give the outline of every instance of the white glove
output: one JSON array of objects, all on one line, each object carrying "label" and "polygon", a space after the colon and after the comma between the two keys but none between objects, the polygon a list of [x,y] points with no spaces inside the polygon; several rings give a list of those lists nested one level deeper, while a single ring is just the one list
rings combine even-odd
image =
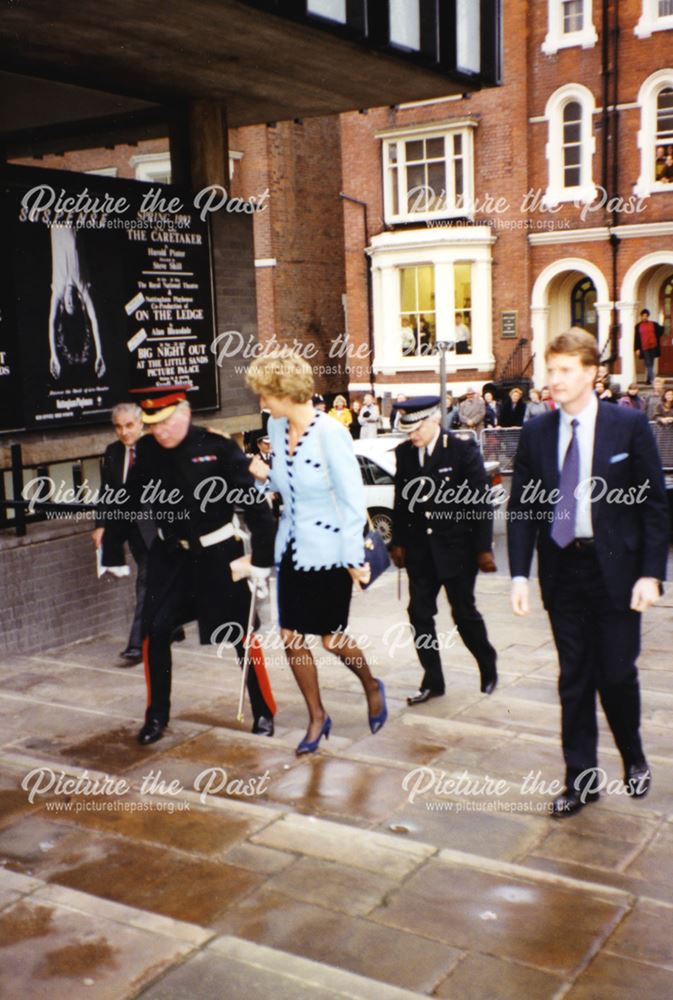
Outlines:
[{"label": "white glove", "polygon": [[252,565],[250,568],[250,576],[248,579],[248,585],[252,593],[256,595],[261,600],[267,597],[269,593],[268,580],[272,571],[270,567],[259,567]]}]

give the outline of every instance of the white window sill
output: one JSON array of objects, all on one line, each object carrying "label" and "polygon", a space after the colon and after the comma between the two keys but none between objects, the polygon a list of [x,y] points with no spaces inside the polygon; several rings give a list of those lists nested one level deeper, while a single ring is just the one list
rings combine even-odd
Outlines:
[{"label": "white window sill", "polygon": [[[416,371],[429,372],[436,372],[439,368],[439,355],[435,354],[426,358],[411,358],[407,357],[387,358],[384,362],[374,363],[373,367],[375,372],[385,374]],[[495,361],[493,355],[456,355],[447,352],[447,369],[449,373],[453,371],[481,369],[489,371],[493,368]]]},{"label": "white window sill", "polygon": [[583,31],[560,35],[547,35],[541,47],[541,51],[546,55],[552,55],[561,49],[579,46],[583,48],[590,48],[594,47],[598,39],[597,32],[593,24]]},{"label": "white window sill", "polygon": [[653,20],[642,16],[634,29],[634,34],[640,39],[650,37],[653,32],[668,30],[673,30],[673,16],[666,16]]},{"label": "white window sill", "polygon": [[660,193],[673,193],[673,182],[665,183],[646,180],[639,180],[634,189],[634,194],[641,198],[648,197],[653,194]]},{"label": "white window sill", "polygon": [[594,184],[584,186],[579,186],[568,188],[552,189],[548,188],[545,193],[542,203],[542,207],[546,209],[551,209],[561,204],[572,203],[590,204],[596,199],[598,192]]},{"label": "white window sill", "polygon": [[474,220],[474,212],[466,208],[456,209],[451,208],[440,211],[428,212],[418,212],[407,214],[385,214],[385,222],[390,225],[401,224],[410,224],[421,223],[429,221],[448,221],[454,219],[463,219]]}]

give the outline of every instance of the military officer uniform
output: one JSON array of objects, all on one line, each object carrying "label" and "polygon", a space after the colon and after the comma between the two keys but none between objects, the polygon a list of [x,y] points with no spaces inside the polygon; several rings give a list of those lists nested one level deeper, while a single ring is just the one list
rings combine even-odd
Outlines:
[{"label": "military officer uniform", "polygon": [[[159,533],[148,556],[147,589],[143,617],[143,645],[148,693],[145,726],[139,731],[139,743],[149,743],[160,738],[169,718],[172,667],[171,642],[174,627],[197,619],[202,644],[231,641],[242,664],[244,653],[244,641],[252,595],[246,580],[233,582],[229,563],[245,554],[240,531],[232,521],[236,507],[243,507],[251,538],[253,567],[266,568],[272,566],[275,523],[268,505],[255,487],[245,455],[231,439],[192,424],[178,446],[163,446],[150,434],[138,441],[136,461],[128,481],[134,504],[149,504]],[[248,672],[248,690],[255,720],[253,731],[272,736],[275,706],[259,649]],[[185,396],[174,393],[141,401],[145,421],[152,423],[170,416]]]}]

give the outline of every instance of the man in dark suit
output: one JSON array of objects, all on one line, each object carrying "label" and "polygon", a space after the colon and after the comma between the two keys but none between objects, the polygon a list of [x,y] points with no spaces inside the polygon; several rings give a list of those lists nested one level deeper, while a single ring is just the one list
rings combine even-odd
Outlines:
[{"label": "man in dark suit", "polygon": [[496,652],[489,642],[484,621],[475,605],[474,588],[478,570],[493,573],[496,569],[492,554],[492,508],[488,501],[488,482],[482,458],[476,443],[442,431],[440,425],[439,396],[402,401],[398,427],[409,434],[409,440],[397,446],[391,558],[397,567],[406,567],[409,579],[410,600],[408,611],[415,638],[416,650],[424,672],[419,691],[407,700],[409,705],[415,705],[444,694],[445,686],[434,621],[439,591],[444,587],[459,635],[480,666],[481,691],[491,695],[497,683]]},{"label": "man in dark suit", "polygon": [[[147,554],[156,533],[152,520],[106,520],[104,505],[97,513],[96,520],[97,528],[91,533],[96,548],[104,546],[104,554],[113,556],[113,565],[123,561],[120,551],[126,541],[137,565],[135,610],[127,645],[120,655],[122,661],[121,666],[132,666],[142,661],[142,612],[146,588]],[[142,410],[134,403],[119,403],[112,411],[112,421],[118,440],[108,446],[103,457],[101,475],[101,491],[106,490],[116,493],[123,489],[135,460],[136,446],[143,433]]]},{"label": "man in dark suit", "polygon": [[552,812],[556,817],[570,816],[598,797],[596,695],[597,691],[623,762],[626,791],[637,798],[647,793],[651,779],[640,738],[640,697],[636,662],[640,648],[641,613],[657,601],[665,575],[668,546],[668,519],[664,478],[653,437],[644,413],[599,402],[593,390],[599,359],[595,337],[575,327],[551,340],[546,353],[550,388],[558,409],[523,425],[515,461],[508,517],[508,536],[513,612],[521,616],[529,613],[528,577],[536,541],[542,598],[550,619],[560,663],[559,689],[562,711],[562,741],[566,770],[564,791],[553,803]]}]

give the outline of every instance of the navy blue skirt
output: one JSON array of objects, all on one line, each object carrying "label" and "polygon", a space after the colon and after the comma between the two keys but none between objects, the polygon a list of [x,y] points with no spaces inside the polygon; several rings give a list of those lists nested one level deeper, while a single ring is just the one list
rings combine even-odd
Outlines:
[{"label": "navy blue skirt", "polygon": [[300,570],[295,568],[292,561],[291,544],[288,544],[280,564],[277,577],[279,620],[280,627],[304,634],[326,635],[347,628],[353,582],[348,570],[341,567],[317,570]]}]

